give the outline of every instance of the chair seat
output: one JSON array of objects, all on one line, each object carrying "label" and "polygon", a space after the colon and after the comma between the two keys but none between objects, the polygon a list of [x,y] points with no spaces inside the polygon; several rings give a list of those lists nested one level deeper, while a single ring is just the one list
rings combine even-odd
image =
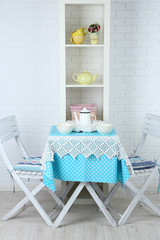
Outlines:
[{"label": "chair seat", "polygon": [[28,171],[41,172],[42,172],[41,167],[42,166],[40,162],[41,157],[29,157],[31,158],[26,158],[22,161],[18,163],[14,166],[14,170]]},{"label": "chair seat", "polygon": [[134,171],[138,170],[142,170],[154,168],[156,166],[155,162],[147,160],[137,155],[129,155],[128,157],[130,160]]}]

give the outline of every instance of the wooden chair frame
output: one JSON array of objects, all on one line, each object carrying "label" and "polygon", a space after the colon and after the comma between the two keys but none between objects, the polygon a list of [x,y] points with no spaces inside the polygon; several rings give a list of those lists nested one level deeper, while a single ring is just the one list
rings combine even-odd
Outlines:
[{"label": "wooden chair frame", "polygon": [[[24,205],[31,201],[34,206],[37,210],[46,223],[50,226],[53,226],[53,223],[50,217],[45,211],[35,197],[36,194],[42,190],[45,186],[42,181],[43,177],[43,172],[18,171],[14,170],[14,167],[13,167],[4,147],[4,142],[5,142],[13,138],[15,138],[18,147],[22,155],[22,157],[28,158],[29,156],[26,151],[22,142],[19,135],[19,131],[16,120],[16,119],[14,115],[0,120],[0,155],[1,155],[4,162],[11,175],[27,196],[22,200],[11,210],[3,217],[2,216],[2,220],[7,220],[12,217],[16,216],[20,210],[24,207]],[[23,181],[24,178],[33,179],[38,179],[40,180],[40,184],[32,191],[29,190],[26,185]],[[64,204],[62,200],[57,196],[57,194],[52,191],[49,191],[49,192],[54,200],[55,200],[58,207],[64,207]]]},{"label": "wooden chair frame", "polygon": [[[128,194],[132,197],[132,200],[127,208],[123,214],[121,214],[112,209],[111,205],[110,207],[110,202],[112,198],[120,186],[122,187],[121,183],[116,183],[111,190],[107,197],[106,198],[98,187],[98,185],[95,187],[99,190],[99,194],[104,201],[104,203],[108,209],[109,209],[121,217],[120,218],[118,224],[119,225],[123,225],[127,220],[134,209],[138,202],[142,204],[140,205],[145,205],[150,208],[159,216],[160,216],[160,209],[155,206],[144,194],[148,186],[151,182],[155,176],[155,175],[158,171],[158,166],[155,166],[155,167],[151,169],[141,170],[134,171],[134,174],[130,177],[136,177],[140,175],[146,176],[146,178],[143,183],[139,190],[131,183],[130,178],[125,184],[125,189]],[[148,114],[145,115],[144,124],[142,130],[142,135],[138,145],[135,151],[136,155],[140,153],[145,142],[147,135],[149,135],[155,137],[160,138],[160,117],[156,115],[146,113]],[[158,161],[159,163],[159,158]]]}]

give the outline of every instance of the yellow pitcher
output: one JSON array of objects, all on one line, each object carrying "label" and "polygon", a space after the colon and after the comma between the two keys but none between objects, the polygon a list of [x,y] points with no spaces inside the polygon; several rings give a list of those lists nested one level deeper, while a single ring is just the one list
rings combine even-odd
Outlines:
[{"label": "yellow pitcher", "polygon": [[[79,28],[79,29],[75,31],[71,34],[71,38],[70,39],[71,43],[76,44],[82,44],[84,41],[86,33],[87,35],[88,29],[86,28]],[[86,31],[87,32],[84,31],[85,29]]]}]

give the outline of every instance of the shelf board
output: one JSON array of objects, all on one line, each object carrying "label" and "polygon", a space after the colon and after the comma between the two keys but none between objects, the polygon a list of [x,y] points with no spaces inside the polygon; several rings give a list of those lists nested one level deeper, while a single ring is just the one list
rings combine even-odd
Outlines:
[{"label": "shelf board", "polygon": [[96,45],[90,44],[76,44],[78,45],[74,44],[65,44],[66,47],[92,47],[90,48],[95,47],[104,47],[104,44],[94,44]]},{"label": "shelf board", "polygon": [[96,5],[99,4],[104,4],[105,2],[105,0],[98,0],[98,3],[97,2],[97,0],[83,0],[79,1],[71,0],[65,0],[65,3],[66,5],[69,4],[73,5],[72,4],[74,5],[76,4],[80,5],[85,4],[83,5],[90,4],[96,4]]},{"label": "shelf board", "polygon": [[88,85],[82,85],[75,83],[69,83],[69,82],[66,84],[66,88],[87,88],[85,87],[89,88],[94,87],[94,88],[99,87],[104,87],[103,83],[96,83]]}]

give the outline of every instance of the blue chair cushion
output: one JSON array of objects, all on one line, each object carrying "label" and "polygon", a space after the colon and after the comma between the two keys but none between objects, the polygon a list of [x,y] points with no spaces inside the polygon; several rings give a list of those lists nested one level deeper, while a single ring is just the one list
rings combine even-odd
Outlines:
[{"label": "blue chair cushion", "polygon": [[137,155],[129,155],[128,157],[130,160],[134,171],[135,170],[142,170],[154,168],[156,166],[155,162],[147,160]]},{"label": "blue chair cushion", "polygon": [[42,166],[40,162],[41,157],[29,157],[31,158],[26,158],[22,161],[18,163],[14,166],[14,170],[29,171],[42,172],[41,167]]}]

